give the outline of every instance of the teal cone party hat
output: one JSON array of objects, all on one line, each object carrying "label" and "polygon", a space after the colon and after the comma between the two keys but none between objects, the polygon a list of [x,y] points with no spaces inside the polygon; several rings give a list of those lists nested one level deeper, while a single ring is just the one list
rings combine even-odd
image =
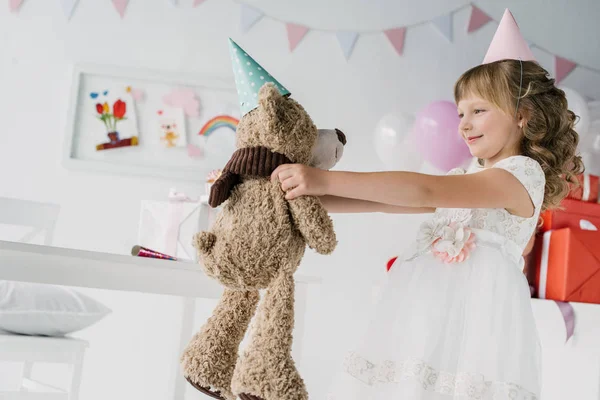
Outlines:
[{"label": "teal cone party hat", "polygon": [[247,113],[258,106],[258,94],[259,90],[264,84],[269,82],[273,83],[282,95],[290,95],[290,92],[263,68],[235,42],[229,37],[229,46],[233,69],[241,111],[242,118]]}]

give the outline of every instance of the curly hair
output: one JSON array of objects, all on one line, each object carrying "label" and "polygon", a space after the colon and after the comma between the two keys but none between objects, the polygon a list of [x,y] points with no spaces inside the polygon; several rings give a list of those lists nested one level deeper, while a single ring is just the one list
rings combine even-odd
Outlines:
[{"label": "curly hair", "polygon": [[520,146],[520,154],[536,160],[542,167],[546,179],[545,192],[542,210],[558,208],[560,203],[567,195],[571,184],[579,185],[576,175],[583,173],[584,169],[581,157],[576,153],[580,135],[574,130],[577,116],[568,108],[565,92],[555,86],[555,80],[550,78],[548,72],[537,63],[532,61],[522,61],[522,84],[521,80],[521,62],[517,60],[503,60],[477,66],[465,72],[455,84],[454,93],[456,103],[466,96],[472,94],[490,102],[510,116],[521,115],[524,121]]}]

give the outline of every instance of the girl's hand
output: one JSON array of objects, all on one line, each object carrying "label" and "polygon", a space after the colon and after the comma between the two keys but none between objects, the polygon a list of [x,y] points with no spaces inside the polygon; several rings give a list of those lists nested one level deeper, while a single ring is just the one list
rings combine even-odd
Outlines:
[{"label": "girl's hand", "polygon": [[327,177],[328,171],[300,164],[285,164],[277,167],[273,172],[271,176],[272,180],[278,179],[280,181],[282,190],[287,192],[285,198],[291,200],[299,196],[308,195],[321,196],[327,194]]}]

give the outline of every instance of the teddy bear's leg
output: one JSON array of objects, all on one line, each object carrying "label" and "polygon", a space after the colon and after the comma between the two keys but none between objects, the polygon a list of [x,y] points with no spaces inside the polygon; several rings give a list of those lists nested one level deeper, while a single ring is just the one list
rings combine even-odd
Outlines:
[{"label": "teddy bear's leg", "polygon": [[304,382],[297,370],[291,355],[294,323],[294,282],[293,275],[283,271],[272,283],[268,289],[259,307],[258,312],[253,323],[252,336],[235,369],[232,384],[233,393],[238,394],[242,400],[306,400],[308,396]]},{"label": "teddy bear's leg", "polygon": [[184,377],[197,389],[204,393],[216,398],[231,400],[236,400],[231,390],[232,377],[238,357],[238,347],[243,338],[251,319],[255,312],[259,299],[258,290],[250,291],[225,289],[223,294],[212,315],[197,334],[193,337],[181,357],[181,362]]}]

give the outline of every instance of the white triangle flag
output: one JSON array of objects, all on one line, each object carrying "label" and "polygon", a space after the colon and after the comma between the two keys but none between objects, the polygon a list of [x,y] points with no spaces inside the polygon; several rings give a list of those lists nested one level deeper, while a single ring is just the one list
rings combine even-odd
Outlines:
[{"label": "white triangle flag", "polygon": [[432,23],[443,36],[451,43],[453,39],[453,16],[451,12],[450,14],[444,15],[437,17],[431,21]]},{"label": "white triangle flag", "polygon": [[243,32],[247,32],[256,22],[262,18],[263,14],[262,12],[254,8],[244,4],[242,4],[241,15],[241,27]]},{"label": "white triangle flag", "polygon": [[61,2],[64,14],[67,18],[68,19],[70,19],[78,2],[78,0],[61,0]]},{"label": "white triangle flag", "polygon": [[358,38],[358,32],[341,31],[336,33],[337,38],[346,59],[348,59],[352,53],[355,44]]}]

